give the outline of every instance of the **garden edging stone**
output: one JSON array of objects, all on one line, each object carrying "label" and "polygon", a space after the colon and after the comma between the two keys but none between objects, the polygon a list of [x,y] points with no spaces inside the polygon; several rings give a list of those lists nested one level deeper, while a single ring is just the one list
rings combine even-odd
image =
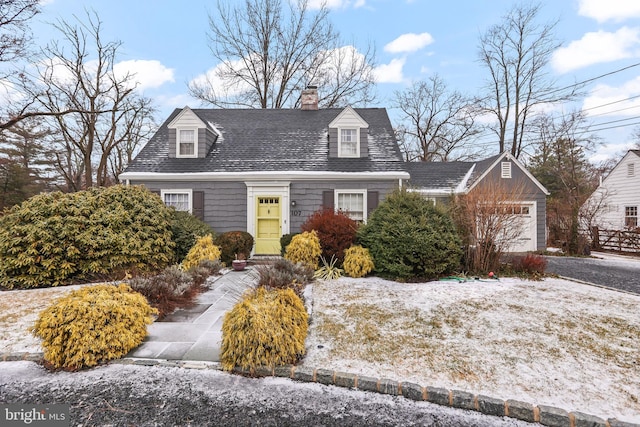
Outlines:
[{"label": "garden edging stone", "polygon": [[[302,366],[285,365],[274,368],[268,367],[260,367],[253,372],[235,367],[233,373],[263,377],[280,377],[302,382],[311,382],[325,385],[400,396],[415,401],[426,401],[434,404],[476,411],[491,416],[504,416],[552,427],[640,427],[640,424],[627,422],[611,418],[605,420],[596,416],[576,411],[568,412],[562,409],[544,405],[534,405],[530,403],[513,400],[504,400],[482,395],[478,395],[458,390],[449,390],[444,388],[426,387],[414,383],[383,379],[349,373]],[[108,362],[110,364],[125,364],[190,369],[210,369],[223,371],[220,363],[195,361],[125,358]],[[27,361],[42,363],[44,353],[20,353],[0,353],[0,361]]]}]

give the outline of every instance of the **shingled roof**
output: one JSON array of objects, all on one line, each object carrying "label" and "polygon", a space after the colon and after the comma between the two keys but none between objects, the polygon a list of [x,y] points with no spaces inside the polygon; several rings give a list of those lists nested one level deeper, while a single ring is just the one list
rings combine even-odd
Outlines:
[{"label": "shingled roof", "polygon": [[379,108],[354,109],[368,124],[368,158],[329,158],[328,125],[343,109],[323,109],[312,111],[304,111],[296,109],[196,109],[192,110],[201,120],[219,131],[221,135],[205,158],[170,158],[168,154],[169,146],[168,125],[182,110],[176,109],[126,169],[126,173],[150,172],[156,173],[242,172],[270,171],[307,172],[378,172],[405,171],[405,165],[396,141],[394,132],[385,109]]}]

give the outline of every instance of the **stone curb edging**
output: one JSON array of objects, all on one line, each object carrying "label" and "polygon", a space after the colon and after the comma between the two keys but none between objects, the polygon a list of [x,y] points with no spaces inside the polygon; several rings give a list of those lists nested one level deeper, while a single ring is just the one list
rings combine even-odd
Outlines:
[{"label": "stone curb edging", "polygon": [[[464,391],[424,386],[409,382],[401,382],[389,379],[377,378],[318,368],[313,368],[302,366],[286,365],[273,368],[260,367],[253,371],[235,367],[233,373],[261,377],[280,377],[302,382],[310,382],[384,394],[399,396],[416,401],[424,401],[443,406],[476,411],[490,416],[507,417],[551,427],[640,427],[640,424],[626,422],[611,418],[605,420],[599,417],[576,411],[568,412],[564,409],[543,405],[536,405],[515,400],[504,400],[482,395],[476,395]],[[210,369],[222,371],[221,365],[216,362],[128,358],[122,358],[108,363],[115,364],[146,366],[173,367],[188,369]],[[25,353],[0,353],[0,361],[23,361],[42,362],[44,353]]]}]

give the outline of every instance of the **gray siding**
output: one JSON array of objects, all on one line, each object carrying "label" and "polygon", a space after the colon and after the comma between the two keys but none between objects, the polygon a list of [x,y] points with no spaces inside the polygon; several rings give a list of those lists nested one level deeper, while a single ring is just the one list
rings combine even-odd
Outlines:
[{"label": "gray siding", "polygon": [[171,189],[188,189],[204,191],[204,221],[213,227],[217,233],[239,230],[246,230],[247,224],[247,196],[246,185],[242,182],[168,182],[132,181],[131,185],[144,185],[152,191],[157,191]]},{"label": "gray siding", "polygon": [[290,200],[296,202],[296,206],[291,208],[290,229],[292,233],[300,231],[302,225],[310,215],[322,208],[322,195],[323,191],[339,189],[347,189],[356,190],[365,189],[379,192],[379,204],[383,201],[386,195],[398,188],[398,180],[386,181],[361,181],[344,183],[342,182],[322,182],[318,181],[302,182],[292,182],[290,188]]},{"label": "gray siding", "polygon": [[[541,250],[546,249],[546,194],[533,182],[529,178],[517,165],[512,162],[511,170],[512,174],[512,178],[501,178],[501,161],[496,166],[485,178],[485,182],[496,181],[501,181],[509,188],[514,188],[522,183],[523,191],[521,200],[526,201],[535,201],[537,206],[536,215],[537,236],[536,249]],[[479,187],[482,187],[480,182]]]},{"label": "gray siding", "polygon": [[[218,233],[229,231],[242,230],[246,231],[247,223],[247,189],[244,182],[197,182],[193,181],[181,182],[167,182],[131,181],[132,185],[144,185],[152,191],[158,191],[170,189],[190,189],[204,192],[204,220]],[[292,182],[290,186],[290,200],[296,202],[296,206],[291,208],[290,219],[290,232],[299,232],[302,225],[311,214],[322,208],[322,191],[341,189],[377,191],[379,195],[378,203],[382,202],[387,194],[398,188],[398,180],[381,180],[379,181],[332,182],[313,181]]]}]

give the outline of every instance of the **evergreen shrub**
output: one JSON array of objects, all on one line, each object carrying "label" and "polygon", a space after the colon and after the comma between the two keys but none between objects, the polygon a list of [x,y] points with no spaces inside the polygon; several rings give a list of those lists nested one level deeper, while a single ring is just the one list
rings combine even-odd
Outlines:
[{"label": "evergreen shrub", "polygon": [[195,244],[187,254],[181,265],[181,268],[186,271],[197,266],[197,265],[206,260],[214,262],[220,259],[221,253],[220,248],[214,244],[212,235],[206,235],[197,239]]},{"label": "evergreen shrub", "polygon": [[254,240],[250,233],[243,231],[231,231],[220,234],[215,240],[215,244],[221,249],[221,261],[227,266],[231,266],[232,261],[238,256],[238,259],[248,259],[253,248]]},{"label": "evergreen shrub", "polygon": [[147,334],[147,325],[152,323],[156,310],[151,308],[143,296],[124,284],[116,285],[101,284],[78,289],[59,299],[40,313],[32,330],[35,336],[43,340],[45,362],[57,369],[77,370],[122,357],[142,343]]},{"label": "evergreen shrub", "polygon": [[345,250],[345,257],[343,265],[344,272],[349,276],[354,278],[358,278],[366,276],[369,273],[374,270],[374,262],[369,250],[359,245],[355,245]]},{"label": "evergreen shrub", "polygon": [[293,237],[300,233],[288,233],[290,234],[285,234],[280,238],[281,252],[281,256],[285,256],[286,247],[290,244]]},{"label": "evergreen shrub", "polygon": [[93,278],[122,277],[125,271],[153,271],[162,269],[174,260],[174,245],[171,230],[171,212],[157,196],[140,186],[127,186],[117,185],[106,188],[96,188],[69,194],[58,192],[37,195],[20,204],[13,207],[0,216],[0,288],[12,289],[56,286]]},{"label": "evergreen shrub", "polygon": [[222,328],[221,362],[224,370],[231,370],[236,366],[254,371],[259,366],[272,367],[295,363],[305,352],[305,341],[308,329],[308,315],[302,301],[292,289],[267,290],[261,286],[249,293],[225,315]]},{"label": "evergreen shrub", "polygon": [[284,258],[294,263],[301,263],[306,265],[315,271],[318,267],[320,257],[322,252],[319,239],[315,230],[308,232],[304,232],[293,237],[290,244],[286,248]]},{"label": "evergreen shrub", "polygon": [[183,260],[198,238],[210,234],[215,237],[215,233],[211,226],[196,217],[188,212],[172,209],[171,230],[172,230],[173,240],[176,245],[175,250],[175,260],[178,264]]},{"label": "evergreen shrub", "polygon": [[370,215],[367,223],[359,228],[358,233],[359,243],[368,248],[373,258],[377,273],[383,276],[398,280],[430,279],[453,272],[459,267],[462,253],[461,243],[451,218],[447,212],[435,206],[417,193],[400,190],[389,195]]},{"label": "evergreen shrub", "polygon": [[316,230],[322,250],[321,256],[328,260],[335,259],[338,266],[342,265],[344,258],[344,250],[350,247],[355,241],[358,223],[350,218],[342,212],[337,212],[332,209],[325,209],[314,212],[301,227],[302,232]]}]

